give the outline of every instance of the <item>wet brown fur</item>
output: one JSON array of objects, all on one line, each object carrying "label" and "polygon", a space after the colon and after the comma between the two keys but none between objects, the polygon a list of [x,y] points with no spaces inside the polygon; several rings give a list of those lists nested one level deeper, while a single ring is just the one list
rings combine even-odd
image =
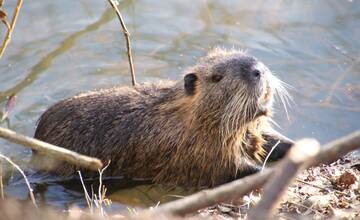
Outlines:
[{"label": "wet brown fur", "polygon": [[[263,136],[264,131],[270,127],[268,122],[271,110],[271,106],[261,111],[257,108],[259,99],[264,95],[263,87],[251,85],[231,72],[244,71],[246,62],[240,65],[236,62],[249,57],[242,52],[234,50],[230,51],[216,49],[186,72],[193,74],[194,82],[184,89],[184,81],[172,82],[166,81],[155,84],[147,84],[139,85],[134,88],[126,87],[118,87],[85,93],[62,101],[49,108],[40,118],[35,134],[35,138],[87,155],[98,157],[105,163],[112,160],[105,175],[151,179],[155,182],[188,187],[212,187],[257,171],[268,151],[265,147],[266,141]],[[59,162],[54,163],[53,172],[60,175],[73,175],[78,168],[68,164]],[[248,97],[248,101],[241,100],[241,91]],[[221,77],[213,76],[221,72]],[[212,82],[220,78],[220,82]]]}]

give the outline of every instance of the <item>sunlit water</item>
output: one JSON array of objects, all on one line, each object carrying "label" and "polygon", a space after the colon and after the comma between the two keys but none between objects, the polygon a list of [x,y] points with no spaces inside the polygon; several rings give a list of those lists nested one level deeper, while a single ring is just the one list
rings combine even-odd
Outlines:
[{"label": "sunlit water", "polygon": [[[280,126],[279,130],[291,138],[314,137],[323,143],[358,129],[360,122],[360,64],[359,60],[360,42],[360,1],[333,0],[313,1],[205,1],[142,1],[121,1],[119,6],[125,19],[132,38],[137,82],[153,81],[164,79],[180,79],[186,67],[194,64],[197,58],[205,54],[208,49],[214,46],[233,47],[247,50],[261,60],[283,80],[295,88],[291,91],[294,101],[289,110],[289,119],[281,106],[277,104],[275,120]],[[53,103],[83,91],[120,85],[131,85],[124,40],[118,20],[105,0],[49,1],[25,1],[11,42],[0,62],[0,108],[4,107],[8,96],[15,93],[17,97],[15,109],[10,115],[10,128],[20,133],[33,136],[37,119]],[[128,183],[122,190],[111,197],[117,206],[152,205],[165,200],[166,194],[178,194],[181,190],[165,194],[163,189],[146,186],[135,187]],[[58,207],[66,207],[72,204],[85,205],[82,191],[54,183],[49,185],[45,194],[39,200]],[[32,153],[27,149],[0,139],[0,152],[11,157],[23,167]],[[18,198],[27,198],[27,192],[23,183],[18,182],[7,187],[7,193]],[[6,1],[5,7],[7,11],[13,10],[15,1]],[[0,26],[1,36],[4,36],[5,28]],[[5,122],[0,126],[8,126]]]}]

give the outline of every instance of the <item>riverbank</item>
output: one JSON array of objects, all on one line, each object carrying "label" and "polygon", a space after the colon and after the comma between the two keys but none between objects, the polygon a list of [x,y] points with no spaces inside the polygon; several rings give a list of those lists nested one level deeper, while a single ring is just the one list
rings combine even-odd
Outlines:
[{"label": "riverbank", "polygon": [[[349,155],[328,165],[322,165],[310,168],[300,173],[293,182],[287,189],[285,195],[282,199],[275,217],[281,219],[356,219],[360,217],[360,160],[359,156]],[[107,213],[100,214],[96,206],[93,210],[74,207],[64,210],[56,210],[45,205],[39,205],[39,208],[34,209],[34,205],[29,202],[17,201],[10,198],[0,201],[0,208],[2,215],[1,219],[11,219],[15,220],[22,219],[62,219],[126,219],[130,218],[143,219],[153,218],[160,219],[174,219],[174,216],[163,214],[155,216],[149,214],[148,209],[144,209],[130,208],[126,211]],[[236,201],[231,201],[200,210],[193,214],[186,215],[186,218],[205,219],[246,219],[248,211],[261,199],[261,190],[256,190],[244,196]]]}]

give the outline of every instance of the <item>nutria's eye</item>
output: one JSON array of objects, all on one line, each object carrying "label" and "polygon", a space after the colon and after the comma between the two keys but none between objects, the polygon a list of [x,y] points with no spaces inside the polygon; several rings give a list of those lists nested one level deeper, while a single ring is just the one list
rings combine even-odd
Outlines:
[{"label": "nutria's eye", "polygon": [[212,82],[219,82],[223,77],[223,75],[214,74],[214,76],[213,74],[211,78]]},{"label": "nutria's eye", "polygon": [[196,86],[196,82],[198,79],[196,75],[194,74],[196,73],[190,73],[186,75],[185,74],[184,81],[184,87],[186,94],[190,95],[194,95],[195,93]]}]

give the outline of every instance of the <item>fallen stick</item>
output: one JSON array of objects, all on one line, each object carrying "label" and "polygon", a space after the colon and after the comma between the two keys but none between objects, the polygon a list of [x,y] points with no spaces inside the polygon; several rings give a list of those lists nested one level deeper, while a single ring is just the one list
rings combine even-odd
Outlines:
[{"label": "fallen stick", "polygon": [[9,27],[8,28],[6,35],[3,41],[2,45],[0,49],[0,58],[2,57],[4,53],[6,48],[9,43],[10,42],[12,33],[15,27],[18,16],[23,2],[23,0],[18,0],[14,12],[12,19],[12,21]]},{"label": "fallen stick", "polygon": [[275,209],[279,203],[281,198],[285,192],[288,186],[299,172],[303,166],[302,166],[305,161],[309,160],[319,152],[320,146],[316,140],[312,139],[302,139],[304,140],[297,141],[293,147],[289,151],[284,159],[279,163],[278,167],[270,179],[264,187],[263,193],[261,199],[256,206],[249,211],[247,218],[252,220],[256,220],[271,219],[275,213]]},{"label": "fallen stick", "polygon": [[254,175],[247,176],[247,177],[230,182],[209,190],[204,190],[189,196],[159,206],[153,210],[155,214],[154,216],[161,213],[169,213],[174,215],[178,215],[182,216],[210,206],[216,205],[217,203],[227,201],[238,198],[246,194],[254,189],[262,186],[271,175],[273,172],[273,168],[265,170],[261,173]]},{"label": "fallen stick", "polygon": [[130,71],[132,79],[132,85],[134,86],[136,85],[135,72],[133,62],[131,45],[130,40],[130,34],[127,28],[123,18],[114,0],[108,0],[108,1],[115,12],[116,13],[121,25],[126,42],[127,50],[127,54],[129,62]]},{"label": "fallen stick", "polygon": [[357,131],[337,139],[324,145],[319,153],[313,159],[308,161],[306,166],[309,167],[314,166],[320,164],[328,164],[333,162],[343,156],[344,156],[350,152],[356,150],[360,148],[360,130],[357,130]]},{"label": "fallen stick", "polygon": [[[251,191],[262,186],[267,181],[270,176],[274,175],[275,170],[277,170],[279,165],[275,165],[274,167],[266,169],[262,172],[228,183],[212,189],[202,191],[178,200],[161,205],[152,210],[153,214],[168,213],[176,215],[183,215],[223,202],[230,200],[233,198],[239,198],[245,195]],[[327,163],[332,162],[352,151],[360,148],[360,131],[355,131],[355,132],[331,142],[325,145],[323,149],[315,156],[311,160],[304,163],[305,168],[306,168],[323,163]]]},{"label": "fallen stick", "polygon": [[103,164],[99,159],[90,157],[83,155],[77,153],[64,148],[59,147],[33,138],[22,135],[8,129],[0,127],[0,137],[10,141],[24,146],[52,157],[56,159],[65,161],[74,165],[84,168],[96,171],[102,168]]}]

